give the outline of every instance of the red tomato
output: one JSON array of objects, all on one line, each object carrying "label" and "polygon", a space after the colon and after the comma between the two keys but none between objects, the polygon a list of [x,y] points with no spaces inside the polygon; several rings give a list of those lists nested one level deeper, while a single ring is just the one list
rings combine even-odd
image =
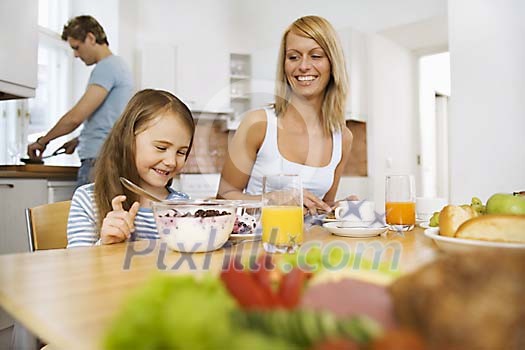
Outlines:
[{"label": "red tomato", "polygon": [[271,300],[256,281],[251,272],[240,270],[234,268],[234,261],[232,260],[227,270],[223,271],[221,274],[221,279],[232,296],[235,298],[242,308],[247,309],[268,309],[272,304]]},{"label": "red tomato", "polygon": [[293,268],[290,272],[284,275],[281,281],[279,289],[279,298],[281,302],[281,305],[288,309],[291,309],[297,306],[299,303],[303,288],[307,278],[306,273],[302,270],[298,268]]}]

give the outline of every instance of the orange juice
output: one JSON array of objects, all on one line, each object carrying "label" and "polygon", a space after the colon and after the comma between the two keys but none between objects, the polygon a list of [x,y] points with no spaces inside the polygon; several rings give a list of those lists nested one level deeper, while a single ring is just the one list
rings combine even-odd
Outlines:
[{"label": "orange juice", "polygon": [[291,246],[298,245],[303,242],[303,211],[302,207],[294,206],[268,206],[262,208],[262,241],[270,243],[274,245]]},{"label": "orange juice", "polygon": [[386,223],[392,225],[415,225],[415,202],[386,202],[385,206],[386,212]]}]

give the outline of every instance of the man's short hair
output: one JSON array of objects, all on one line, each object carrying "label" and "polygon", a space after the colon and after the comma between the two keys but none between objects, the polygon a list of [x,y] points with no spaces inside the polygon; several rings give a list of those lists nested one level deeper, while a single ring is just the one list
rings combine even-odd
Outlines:
[{"label": "man's short hair", "polygon": [[95,37],[98,44],[105,44],[109,46],[109,43],[106,36],[104,30],[97,20],[91,16],[87,15],[82,15],[70,19],[66,25],[64,25],[61,37],[63,41],[67,41],[67,38],[70,37],[83,42],[85,39],[88,33],[92,33]]}]

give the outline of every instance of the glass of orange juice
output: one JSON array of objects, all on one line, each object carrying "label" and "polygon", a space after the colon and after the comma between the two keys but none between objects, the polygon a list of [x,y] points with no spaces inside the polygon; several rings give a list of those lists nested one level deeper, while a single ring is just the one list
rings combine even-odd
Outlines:
[{"label": "glass of orange juice", "polygon": [[262,224],[262,240],[265,251],[272,253],[294,253],[303,242],[303,198],[302,183],[299,175],[290,175],[280,174],[278,175],[265,176],[263,179],[263,205],[261,222]]},{"label": "glass of orange juice", "polygon": [[385,192],[385,210],[386,222],[390,230],[399,231],[408,231],[413,229],[415,225],[415,183],[413,175],[386,175]]}]

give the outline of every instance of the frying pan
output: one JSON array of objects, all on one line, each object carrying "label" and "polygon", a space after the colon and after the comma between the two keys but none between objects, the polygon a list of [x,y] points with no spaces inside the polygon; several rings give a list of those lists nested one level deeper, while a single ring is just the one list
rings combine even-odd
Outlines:
[{"label": "frying pan", "polygon": [[67,151],[63,148],[60,148],[56,150],[51,154],[46,156],[44,156],[40,159],[24,158],[19,159],[26,164],[44,164],[43,158],[44,159],[49,158],[58,155],[67,153],[65,152]]}]

